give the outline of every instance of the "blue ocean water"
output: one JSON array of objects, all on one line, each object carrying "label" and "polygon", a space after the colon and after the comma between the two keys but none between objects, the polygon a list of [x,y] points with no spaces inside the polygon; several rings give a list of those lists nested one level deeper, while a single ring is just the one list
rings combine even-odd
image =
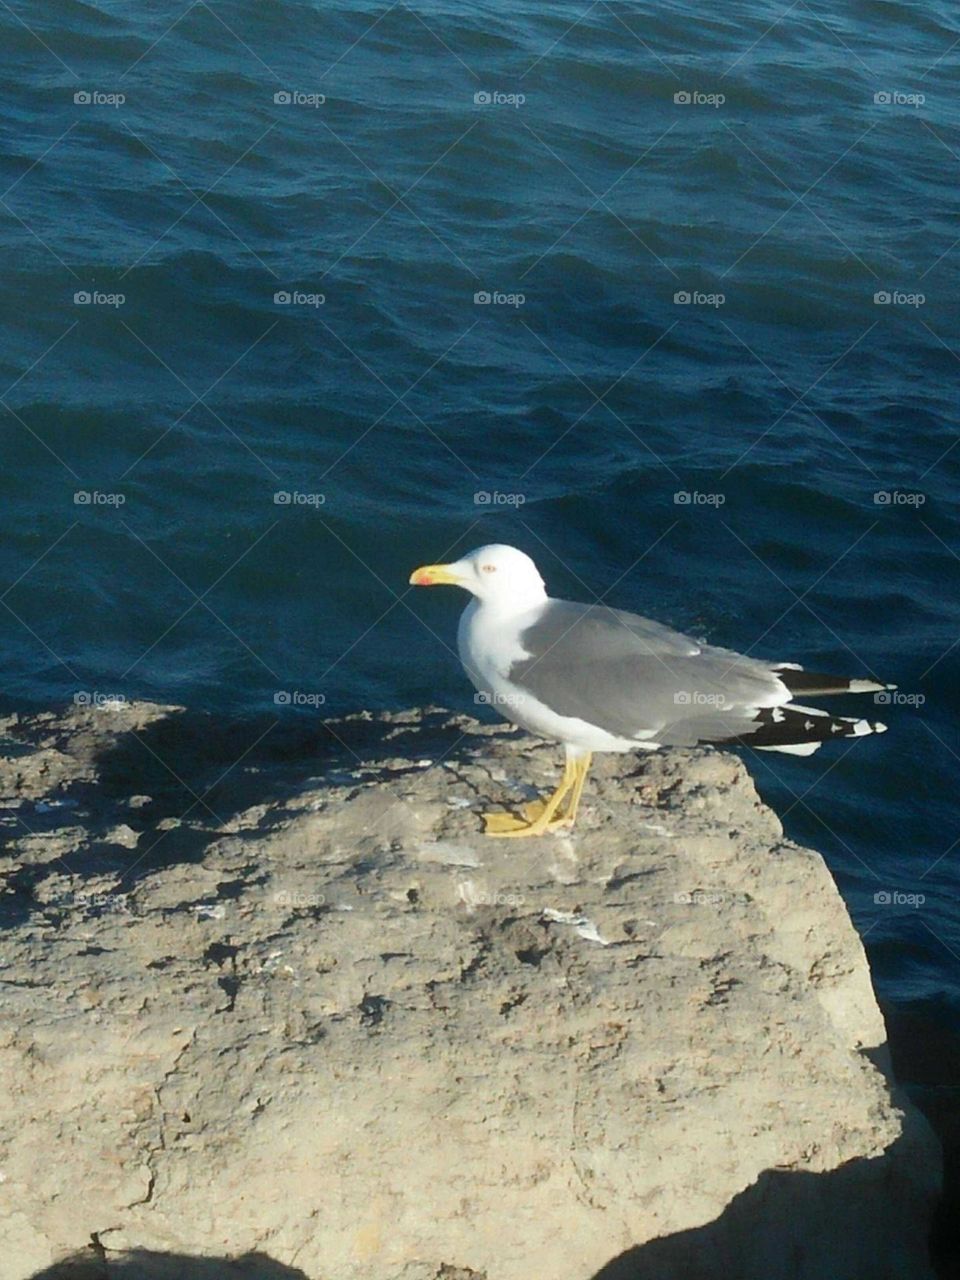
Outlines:
[{"label": "blue ocean water", "polygon": [[407,589],[409,569],[496,539],[531,552],[555,593],[635,609],[724,645],[837,672],[874,673],[900,686],[883,715],[892,732],[803,760],[749,753],[747,763],[792,836],[825,852],[865,940],[880,993],[904,1008],[960,1020],[960,827],[956,785],[960,591],[956,176],[960,145],[958,12],[943,0],[857,0],[844,7],[735,0],[721,7],[684,3],[335,3],[248,0],[129,4],[14,0],[0,9],[5,69],[0,117],[3,463],[0,473],[0,628],[7,708],[59,705],[80,693],[156,698],[233,716],[298,716],[431,702],[475,709],[451,650],[460,599]]}]

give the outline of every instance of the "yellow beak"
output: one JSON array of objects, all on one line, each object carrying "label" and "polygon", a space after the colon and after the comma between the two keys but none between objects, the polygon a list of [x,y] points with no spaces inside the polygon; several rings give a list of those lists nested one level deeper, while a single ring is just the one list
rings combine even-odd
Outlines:
[{"label": "yellow beak", "polygon": [[441,585],[459,585],[462,580],[451,572],[451,566],[446,564],[428,565],[417,568],[411,575],[408,582],[412,585],[424,586]]}]

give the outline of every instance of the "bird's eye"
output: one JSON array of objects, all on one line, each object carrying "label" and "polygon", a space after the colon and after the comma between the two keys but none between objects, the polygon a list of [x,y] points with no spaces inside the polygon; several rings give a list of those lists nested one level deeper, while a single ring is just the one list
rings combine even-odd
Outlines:
[{"label": "bird's eye", "polygon": [[487,573],[491,573],[496,572],[497,566],[493,564],[486,564],[481,567],[483,572]]}]

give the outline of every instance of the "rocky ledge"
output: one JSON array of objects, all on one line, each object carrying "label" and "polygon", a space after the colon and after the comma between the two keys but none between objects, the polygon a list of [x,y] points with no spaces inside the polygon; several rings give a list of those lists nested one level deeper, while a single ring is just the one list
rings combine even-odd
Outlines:
[{"label": "rocky ledge", "polygon": [[939,1152],[926,1124],[894,1088],[863,949],[821,856],[788,842],[735,754],[693,751],[598,760],[575,832],[514,842],[480,836],[478,810],[556,782],[558,751],[441,711],[330,721],[307,742],[232,739],[216,761],[214,722],[166,708],[127,704],[5,720],[1,761],[7,837],[0,1041],[0,1221],[4,1277],[370,1280],[674,1280],[886,1280],[927,1277],[926,1234],[939,1183]]}]

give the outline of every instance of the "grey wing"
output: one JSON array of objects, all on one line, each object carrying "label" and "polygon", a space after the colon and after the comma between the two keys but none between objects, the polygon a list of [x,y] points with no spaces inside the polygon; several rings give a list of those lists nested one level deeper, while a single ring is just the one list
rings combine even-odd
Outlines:
[{"label": "grey wing", "polygon": [[689,637],[640,616],[619,610],[551,600],[520,634],[527,656],[511,665],[508,679],[561,715],[579,718],[620,737],[668,745],[691,745],[749,734],[756,726],[757,709],[789,702],[789,691],[767,664],[733,652],[701,645]]}]

